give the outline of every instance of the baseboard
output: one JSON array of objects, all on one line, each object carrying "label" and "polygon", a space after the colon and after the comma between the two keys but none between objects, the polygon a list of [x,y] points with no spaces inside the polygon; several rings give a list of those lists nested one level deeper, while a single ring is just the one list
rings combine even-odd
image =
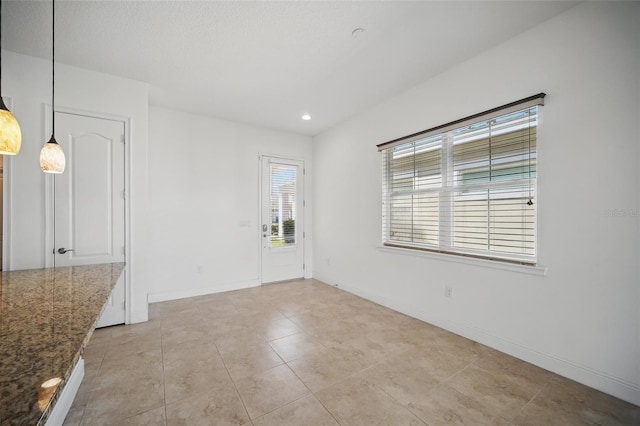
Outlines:
[{"label": "baseboard", "polygon": [[152,293],[148,295],[148,303],[153,303],[173,300],[186,298],[206,295],[235,290],[260,286],[260,282],[257,278],[253,280],[231,283],[209,287],[204,287],[192,289],[175,291],[170,292]]},{"label": "baseboard", "polygon": [[84,376],[84,360],[80,358],[66,382],[46,421],[46,426],[62,426],[75,398]]},{"label": "baseboard", "polygon": [[411,305],[393,300],[371,291],[347,285],[340,284],[339,288],[346,291],[410,316],[434,325],[520,359],[552,372],[636,405],[640,406],[640,386],[635,384],[565,359],[562,359],[550,354],[543,353],[515,342],[500,338],[485,331],[466,324],[456,323],[440,317],[430,315]]},{"label": "baseboard", "polygon": [[128,324],[132,324],[146,322],[148,321],[148,308],[146,311],[132,312],[130,316]]}]

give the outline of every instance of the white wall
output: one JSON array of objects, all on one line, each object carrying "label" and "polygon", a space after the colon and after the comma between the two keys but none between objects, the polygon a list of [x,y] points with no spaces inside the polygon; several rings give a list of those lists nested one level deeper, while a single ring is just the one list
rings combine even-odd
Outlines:
[{"label": "white wall", "polygon": [[[640,110],[640,15],[638,3],[585,3],[438,76],[314,138],[314,277],[466,336],[640,405],[640,306],[639,249],[640,139],[638,121]],[[437,258],[390,253],[379,249],[381,238],[381,160],[374,145],[532,95],[542,91],[547,92],[539,134],[538,233],[539,263],[549,268],[545,277],[463,263],[454,263]],[[444,298],[444,284],[453,286],[453,299]],[[606,214],[616,209],[623,214],[613,216]]]},{"label": "white wall", "polygon": [[[304,160],[307,168],[305,183],[305,196],[310,200],[311,182],[311,138],[173,110],[152,106],[149,113],[150,252],[151,282],[149,298],[151,302],[205,294],[260,285],[259,251],[260,247],[259,198],[259,154],[269,154]],[[305,242],[306,274],[311,275],[311,238]],[[305,210],[305,227],[308,237],[312,222],[310,202]]]},{"label": "white wall", "polygon": [[[3,256],[8,256],[11,269],[41,268],[45,266],[45,175],[39,169],[39,152],[42,146],[50,137],[50,129],[45,128],[51,105],[51,62],[3,50],[3,95],[12,99],[12,111],[20,123],[22,134],[22,149],[16,157],[5,157],[5,168],[10,167],[10,176],[5,175],[11,198],[7,207],[11,222],[11,238],[9,250]],[[130,173],[129,198],[131,217],[127,218],[131,230],[128,248],[131,256],[128,271],[130,283],[131,322],[144,321],[147,317],[147,294],[145,274],[146,257],[147,163],[148,121],[148,88],[146,84],[57,63],[56,68],[56,107],[121,118],[129,122],[128,157]]]},{"label": "white wall", "polygon": [[[131,206],[128,274],[130,282],[130,322],[146,321],[148,317],[147,301],[165,300],[255,285],[259,284],[258,179],[258,154],[269,154],[304,159],[307,169],[305,184],[306,195],[311,196],[311,138],[292,134],[158,108],[149,109],[147,84],[56,63],[56,105],[58,109],[67,109],[127,119],[130,126],[128,146],[130,182],[128,200]],[[3,95],[11,99],[13,112],[20,122],[23,135],[22,149],[19,155],[8,159],[11,175],[7,182],[11,199],[7,207],[11,221],[11,238],[8,253],[11,270],[45,267],[45,175],[40,171],[38,161],[40,148],[49,137],[46,118],[50,113],[50,62],[11,52],[3,52]],[[308,199],[305,217],[307,236],[305,253],[306,275],[311,276],[311,203]]]}]

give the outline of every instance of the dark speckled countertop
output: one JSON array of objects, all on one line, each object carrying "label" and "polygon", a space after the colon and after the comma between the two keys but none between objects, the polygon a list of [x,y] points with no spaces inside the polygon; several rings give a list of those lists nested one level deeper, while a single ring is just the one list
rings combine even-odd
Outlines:
[{"label": "dark speckled countertop", "polygon": [[[2,272],[0,287],[0,425],[31,425],[44,424],[52,406],[77,362],[95,327],[97,321],[114,286],[125,267],[124,263],[107,264]],[[61,377],[62,383],[47,390],[40,386],[52,378],[56,383]]]}]

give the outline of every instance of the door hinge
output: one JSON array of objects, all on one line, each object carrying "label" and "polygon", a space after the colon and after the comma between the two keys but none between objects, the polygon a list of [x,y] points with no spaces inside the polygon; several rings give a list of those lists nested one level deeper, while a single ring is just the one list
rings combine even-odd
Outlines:
[{"label": "door hinge", "polygon": [[303,200],[303,207],[306,207],[306,200]]},{"label": "door hinge", "polygon": [[126,199],[126,190],[122,190],[122,198],[125,199]]},{"label": "door hinge", "polygon": [[306,174],[306,168],[303,168],[303,176],[307,175]]},{"label": "door hinge", "polygon": [[121,143],[126,144],[125,137],[125,135],[121,135],[120,138]]},{"label": "door hinge", "polygon": [[126,255],[126,246],[123,246],[122,249],[122,253],[125,257]]},{"label": "door hinge", "polygon": [[303,264],[303,270],[305,270],[306,266],[307,265]]},{"label": "door hinge", "polygon": [[306,232],[303,232],[303,238],[306,238]]}]

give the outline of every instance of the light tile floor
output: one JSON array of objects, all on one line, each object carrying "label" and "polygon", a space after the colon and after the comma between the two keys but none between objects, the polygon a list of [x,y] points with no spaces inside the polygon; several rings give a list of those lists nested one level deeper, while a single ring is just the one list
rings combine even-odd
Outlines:
[{"label": "light tile floor", "polygon": [[433,326],[311,279],[181,300],[152,304],[150,322],[96,330],[85,352],[86,375],[64,425],[364,425],[434,425],[451,424],[478,425],[640,425],[640,408]]}]

